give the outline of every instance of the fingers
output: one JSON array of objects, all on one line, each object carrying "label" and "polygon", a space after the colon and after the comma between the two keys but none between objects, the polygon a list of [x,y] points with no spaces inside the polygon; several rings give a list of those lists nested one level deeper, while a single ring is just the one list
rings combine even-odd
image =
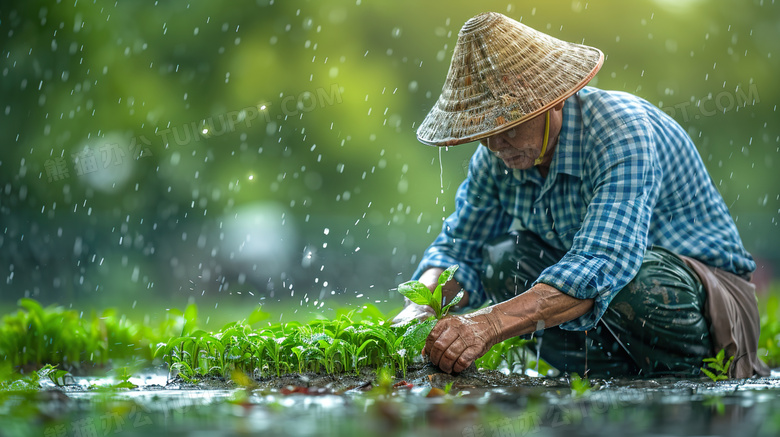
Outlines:
[{"label": "fingers", "polygon": [[443,319],[438,322],[431,331],[426,339],[426,342],[423,348],[422,353],[424,355],[430,355],[430,354],[434,348],[434,344],[446,329],[447,329],[448,319]]},{"label": "fingers", "polygon": [[456,372],[461,372],[471,365],[478,356],[478,347],[468,344],[460,334],[463,325],[452,321],[452,319],[444,319],[435,326],[426,340],[426,344],[423,350],[423,354],[428,355],[431,362],[445,372],[449,373]]},{"label": "fingers", "polygon": [[423,321],[427,319],[435,313],[431,307],[414,304],[411,304],[407,306],[393,318],[391,326],[396,327],[405,325],[416,319]]},{"label": "fingers", "polygon": [[439,367],[443,371],[447,373],[460,373],[471,365],[479,355],[477,350],[478,348],[474,346],[466,346],[466,343],[460,338],[456,338],[444,352],[439,355],[438,360],[434,358],[432,352],[431,362]]},{"label": "fingers", "polygon": [[427,338],[423,351],[423,355],[428,355],[431,362],[445,372],[450,373],[458,373],[463,371],[467,368],[489,348],[489,344],[480,333],[475,331],[474,326],[465,324],[457,317],[441,319],[435,326]]},{"label": "fingers", "polygon": [[[449,372],[446,363],[455,359],[457,359],[457,355],[453,357],[452,355],[457,351],[459,356],[459,349],[462,348],[461,344],[463,343],[456,329],[447,329],[433,342],[429,356],[431,362],[437,365],[444,370]],[[432,337],[429,335],[428,340]],[[445,368],[441,366],[445,364]]]},{"label": "fingers", "polygon": [[442,370],[447,373],[452,373],[454,364],[457,362],[464,348],[464,342],[459,336],[440,356],[439,361],[432,361]]},{"label": "fingers", "polygon": [[472,365],[479,356],[479,353],[474,346],[466,348],[463,352],[457,359],[452,367],[452,372],[457,373],[463,372],[467,368]]}]

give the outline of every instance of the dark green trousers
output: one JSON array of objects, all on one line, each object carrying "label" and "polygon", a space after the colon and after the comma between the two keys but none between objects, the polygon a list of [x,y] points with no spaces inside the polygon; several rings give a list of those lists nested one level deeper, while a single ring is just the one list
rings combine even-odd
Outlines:
[{"label": "dark green trousers", "polygon": [[[674,253],[658,246],[646,251],[641,267],[636,277],[613,298],[606,312],[594,329],[587,331],[568,331],[555,327],[534,333],[541,339],[540,355],[543,359],[562,372],[584,374],[597,377],[628,376],[656,377],[663,376],[699,376],[703,358],[714,356],[708,324],[704,316],[705,292],[697,275]],[[519,232],[500,237],[486,245],[483,252],[485,263],[482,276],[483,285],[489,298],[495,303],[502,302],[526,291],[544,269],[560,260],[566,252],[553,248],[531,232]]]}]

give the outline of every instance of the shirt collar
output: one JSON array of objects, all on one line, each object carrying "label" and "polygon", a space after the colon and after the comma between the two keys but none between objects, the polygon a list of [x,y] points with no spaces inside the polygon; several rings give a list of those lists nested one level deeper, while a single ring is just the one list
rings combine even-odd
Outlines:
[{"label": "shirt collar", "polygon": [[562,124],[548,178],[559,173],[563,173],[582,178],[584,158],[582,148],[582,117],[579,93],[576,93],[566,100],[562,112]]}]

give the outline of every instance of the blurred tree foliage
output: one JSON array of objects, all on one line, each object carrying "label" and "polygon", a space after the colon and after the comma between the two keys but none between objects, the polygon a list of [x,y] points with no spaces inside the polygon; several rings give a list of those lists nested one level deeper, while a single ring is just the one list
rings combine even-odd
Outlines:
[{"label": "blurred tree foliage", "polygon": [[332,293],[365,293],[365,299],[387,299],[387,289],[407,279],[425,247],[438,231],[443,215],[452,212],[454,193],[475,144],[442,151],[416,143],[414,129],[438,97],[460,25],[483,10],[497,10],[556,37],[601,47],[608,59],[592,85],[636,93],[663,108],[687,128],[734,216],[746,244],[768,270],[778,263],[780,125],[778,121],[780,5],[768,0],[707,2],[696,0],[485,2],[463,6],[445,2],[309,1],[43,1],[16,1],[0,5],[1,76],[0,134],[0,288],[3,298],[34,297],[47,301],[86,298],[112,304],[120,295],[133,300],[158,296],[243,294],[318,300]]}]

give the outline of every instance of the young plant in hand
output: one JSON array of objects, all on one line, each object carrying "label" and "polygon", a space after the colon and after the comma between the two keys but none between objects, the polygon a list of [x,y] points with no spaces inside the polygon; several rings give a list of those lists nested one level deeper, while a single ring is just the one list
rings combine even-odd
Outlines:
[{"label": "young plant in hand", "polygon": [[427,337],[437,322],[447,314],[450,308],[458,303],[464,295],[463,289],[447,304],[443,306],[443,296],[442,289],[444,285],[453,278],[455,272],[458,268],[458,265],[452,265],[441,273],[438,279],[436,287],[433,292],[422,282],[414,280],[403,283],[398,286],[398,291],[415,304],[431,306],[434,312],[434,318],[410,326],[404,336],[405,338],[404,345],[406,349],[410,349],[421,350]]}]

